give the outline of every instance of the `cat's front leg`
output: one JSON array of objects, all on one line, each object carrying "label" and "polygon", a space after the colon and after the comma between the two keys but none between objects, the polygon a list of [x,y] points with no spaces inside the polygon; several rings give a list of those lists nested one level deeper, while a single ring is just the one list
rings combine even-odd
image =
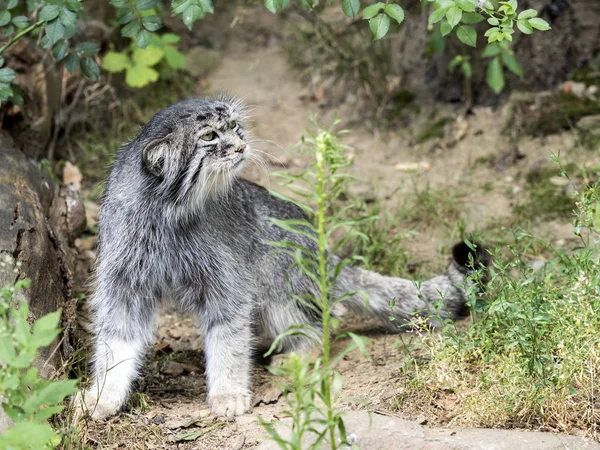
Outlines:
[{"label": "cat's front leg", "polygon": [[245,414],[251,410],[250,372],[251,366],[251,357],[253,337],[251,327],[251,309],[249,304],[238,305],[232,308],[231,302],[228,309],[224,301],[216,308],[212,308],[208,304],[204,309],[201,315],[201,323],[204,329],[205,335],[206,372],[208,384],[208,406],[215,415],[230,418]]}]

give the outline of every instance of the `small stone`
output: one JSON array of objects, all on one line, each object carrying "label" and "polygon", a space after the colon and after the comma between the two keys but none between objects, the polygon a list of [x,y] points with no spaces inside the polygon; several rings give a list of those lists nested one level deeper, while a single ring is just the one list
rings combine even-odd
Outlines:
[{"label": "small stone", "polygon": [[418,416],[415,421],[420,425],[425,425],[429,422],[428,421],[427,417],[423,414],[422,414]]},{"label": "small stone", "polygon": [[600,136],[600,115],[589,115],[582,118],[577,122],[576,127],[581,130],[591,134],[594,136]]},{"label": "small stone", "polygon": [[232,450],[240,450],[243,448],[245,441],[245,435],[241,434],[242,435],[239,435],[237,440],[235,444],[232,448]]},{"label": "small stone", "polygon": [[71,183],[75,186],[77,190],[81,190],[81,184],[83,177],[78,167],[67,161],[63,169],[63,183],[67,185]]},{"label": "small stone", "polygon": [[163,367],[161,371],[163,374],[171,376],[177,376],[182,375],[185,371],[184,365],[175,361],[168,361]]},{"label": "small stone", "polygon": [[544,260],[540,259],[537,259],[533,261],[531,265],[533,272],[537,272],[544,268],[546,262]]},{"label": "small stone", "polygon": [[556,186],[566,186],[570,184],[569,180],[563,177],[559,176],[554,176],[549,179],[550,183]]},{"label": "small stone", "polygon": [[87,224],[87,228],[90,229],[94,228],[98,224],[99,209],[99,205],[94,202],[86,200],[84,202],[85,212]]},{"label": "small stone", "polygon": [[88,237],[81,238],[77,238],[75,241],[75,245],[78,249],[83,250],[91,250],[95,248],[96,246],[97,240],[97,236],[86,236]]},{"label": "small stone", "polygon": [[152,423],[156,425],[164,424],[166,420],[164,414],[158,414],[152,419]]},{"label": "small stone", "polygon": [[399,163],[394,166],[395,170],[403,172],[427,171],[432,167],[429,162],[425,161],[421,161],[416,163]]}]

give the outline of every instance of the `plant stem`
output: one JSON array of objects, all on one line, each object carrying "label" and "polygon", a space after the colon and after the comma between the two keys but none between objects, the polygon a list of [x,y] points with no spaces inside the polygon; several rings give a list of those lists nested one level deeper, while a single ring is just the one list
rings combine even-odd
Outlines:
[{"label": "plant stem", "polygon": [[333,411],[331,395],[330,360],[330,348],[329,321],[328,282],[329,282],[326,264],[326,237],[324,227],[325,223],[324,186],[324,155],[323,148],[326,144],[318,141],[316,158],[317,162],[317,185],[318,217],[317,221],[318,229],[320,286],[321,292],[321,302],[323,326],[323,369],[326,374],[323,381],[324,393],[327,411],[331,450],[336,450],[335,437],[335,427],[333,423]]},{"label": "plant stem", "polygon": [[5,51],[21,38],[27,34],[38,28],[44,24],[43,19],[37,22],[24,29],[11,38],[7,43],[0,48],[0,55]]}]

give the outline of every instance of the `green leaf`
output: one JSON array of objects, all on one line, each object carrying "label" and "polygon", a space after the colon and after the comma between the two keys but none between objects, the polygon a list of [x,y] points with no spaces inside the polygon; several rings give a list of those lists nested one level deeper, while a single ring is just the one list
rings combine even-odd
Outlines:
[{"label": "green leaf", "polygon": [[442,36],[447,36],[453,29],[453,27],[447,22],[449,21],[445,21],[441,23],[440,28],[440,32]]},{"label": "green leaf", "polygon": [[196,20],[202,18],[205,14],[203,10],[199,6],[195,5],[190,5],[184,12],[182,18],[184,23],[188,28],[191,32],[193,24]]},{"label": "green leaf", "polygon": [[517,26],[520,31],[525,34],[532,34],[533,32],[533,28],[531,24],[527,21],[525,20],[518,20],[517,22]]},{"label": "green leaf", "polygon": [[264,5],[267,10],[274,14],[277,12],[278,3],[277,0],[264,0]]},{"label": "green leaf", "polygon": [[64,37],[65,31],[65,27],[59,20],[55,19],[46,25],[46,35],[48,38],[51,47]]},{"label": "green leaf", "polygon": [[11,22],[11,13],[7,10],[3,10],[1,11],[0,12],[0,26],[4,26]]},{"label": "green leaf", "polygon": [[80,69],[83,74],[87,77],[93,80],[98,80],[99,76],[99,68],[96,62],[90,57],[85,57],[80,62]]},{"label": "green leaf", "polygon": [[43,6],[38,15],[38,19],[41,20],[48,22],[58,17],[59,15],[60,10],[59,6],[50,4]]},{"label": "green leaf", "polygon": [[363,19],[367,20],[372,18],[376,16],[381,10],[385,8],[385,4],[381,2],[377,2],[377,3],[371,5],[363,9]]},{"label": "green leaf", "polygon": [[25,28],[30,25],[29,24],[29,20],[27,17],[23,16],[17,16],[12,19],[12,23],[16,28],[21,29]]},{"label": "green leaf", "polygon": [[551,28],[548,23],[544,20],[536,17],[528,20],[529,24],[534,28],[541,31],[546,31],[551,29]]},{"label": "green leaf", "polygon": [[492,18],[487,19],[487,21],[490,25],[494,26],[498,26],[500,23],[501,22],[497,19],[492,17]]},{"label": "green leaf", "polygon": [[465,24],[474,24],[479,23],[485,20],[484,16],[478,13],[472,12],[468,12],[470,13],[464,13],[461,21]]},{"label": "green leaf", "polygon": [[360,8],[360,1],[358,0],[342,0],[342,9],[345,15],[353,20],[356,16]]},{"label": "green leaf", "polygon": [[177,35],[172,33],[166,33],[160,36],[163,43],[168,44],[174,44],[179,42],[181,38]]},{"label": "green leaf", "polygon": [[498,95],[503,89],[505,84],[504,75],[501,62],[498,56],[492,59],[492,60],[488,66],[487,71],[487,82],[491,89]]},{"label": "green leaf", "polygon": [[69,73],[73,73],[75,71],[79,64],[79,56],[75,53],[71,53],[64,58],[64,63],[65,67]]},{"label": "green leaf", "polygon": [[498,44],[488,44],[483,51],[481,56],[485,58],[486,57],[492,57],[500,54],[501,50]]},{"label": "green leaf", "polygon": [[150,67],[155,65],[163,59],[164,55],[164,51],[161,49],[153,45],[150,45],[144,49],[137,48],[133,52],[132,58],[135,65],[139,65],[143,66]]},{"label": "green leaf", "polygon": [[128,85],[132,87],[143,87],[153,82],[157,81],[159,76],[158,72],[151,68],[141,65],[135,65],[127,68],[125,80]]},{"label": "green leaf", "polygon": [[15,318],[14,323],[14,329],[13,334],[16,339],[21,345],[26,346],[29,342],[31,334],[30,326],[26,320],[22,318]]},{"label": "green leaf", "polygon": [[389,30],[390,24],[390,19],[387,15],[383,14],[379,14],[373,18],[369,20],[369,25],[373,35],[373,40],[377,40],[381,39],[386,35]]},{"label": "green leaf", "polygon": [[123,27],[121,31],[121,35],[125,37],[132,37],[138,34],[141,28],[140,22],[139,21],[135,21],[129,23]]},{"label": "green leaf", "polygon": [[59,13],[59,19],[64,26],[65,24],[65,27],[71,27],[76,26],[77,14],[67,8],[62,8]]},{"label": "green leaf", "polygon": [[117,73],[123,71],[132,64],[129,58],[125,53],[110,51],[104,55],[102,62],[102,67],[109,72],[113,73]]},{"label": "green leaf", "polygon": [[16,358],[16,353],[13,344],[9,338],[5,336],[0,336],[0,361],[5,363],[9,363]]},{"label": "green leaf", "polygon": [[18,0],[8,0],[9,1],[5,2],[6,4],[6,9],[10,10],[16,7],[18,3]]},{"label": "green leaf", "polygon": [[[27,421],[17,423],[5,431],[2,436],[2,448],[11,449],[21,449],[25,448],[30,449],[38,449],[49,448],[50,442],[55,435],[55,433],[51,426],[47,423],[43,424]],[[27,446],[23,447],[23,437],[27,435]]]},{"label": "green leaf", "polygon": [[461,70],[462,70],[464,77],[470,79],[472,76],[472,67],[470,62],[468,61],[464,61],[461,66]]},{"label": "green leaf", "polygon": [[153,9],[157,4],[157,0],[137,0],[136,8],[141,11]]},{"label": "green leaf", "polygon": [[8,68],[3,68],[1,69],[0,70],[0,83],[8,84],[13,81],[16,75],[14,71],[12,69]]},{"label": "green leaf", "polygon": [[477,34],[474,28],[466,25],[462,25],[457,28],[457,36],[461,42],[467,45],[476,48]]},{"label": "green leaf", "polygon": [[508,50],[502,53],[501,57],[504,64],[509,70],[518,76],[522,79],[524,78],[524,73],[522,68],[518,62],[513,51]]},{"label": "green leaf", "polygon": [[404,11],[399,5],[395,4],[389,4],[385,7],[384,12],[393,19],[399,24],[401,24],[404,20],[405,16]]},{"label": "green leaf", "polygon": [[454,27],[461,21],[462,17],[462,11],[459,7],[455,6],[451,6],[446,13],[446,17],[451,26]]},{"label": "green leaf", "polygon": [[100,48],[96,43],[90,42],[83,42],[76,45],[75,50],[77,52],[87,56],[96,54],[99,52]]},{"label": "green leaf", "polygon": [[434,24],[440,21],[445,17],[447,12],[450,8],[439,8],[437,9],[433,10],[429,17],[428,22],[430,24]]},{"label": "green leaf", "polygon": [[162,27],[162,22],[158,16],[154,15],[150,16],[147,16],[142,18],[142,22],[145,29],[151,32],[152,32],[156,31]]},{"label": "green leaf", "polygon": [[137,46],[142,49],[146,48],[150,43],[152,40],[152,33],[146,30],[141,30],[136,36],[136,37],[135,41]]},{"label": "green leaf", "polygon": [[534,9],[528,9],[523,11],[518,15],[517,19],[528,19],[536,17],[538,14],[538,12]]},{"label": "green leaf", "polygon": [[116,19],[119,24],[123,25],[128,23],[132,21],[134,17],[134,12],[132,9],[128,8],[121,8],[117,10]]},{"label": "green leaf", "polygon": [[200,2],[205,11],[205,12],[212,13],[210,14],[214,13],[214,7],[212,1],[213,0],[200,0]]},{"label": "green leaf", "polygon": [[474,12],[476,8],[474,0],[456,0],[456,4],[461,9],[466,12]]},{"label": "green leaf", "polygon": [[42,406],[53,406],[62,402],[67,396],[71,395],[77,391],[77,387],[78,380],[60,380],[48,382],[42,389],[36,391],[32,391],[32,395],[23,405],[23,409],[27,411],[32,411]]},{"label": "green leaf", "polygon": [[163,48],[165,59],[168,65],[173,69],[181,69],[185,68],[186,64],[186,57],[181,53],[172,47],[171,46],[167,46]]},{"label": "green leaf", "polygon": [[65,56],[68,49],[68,44],[63,40],[57,43],[53,48],[52,52],[55,59],[59,61],[63,59]]}]

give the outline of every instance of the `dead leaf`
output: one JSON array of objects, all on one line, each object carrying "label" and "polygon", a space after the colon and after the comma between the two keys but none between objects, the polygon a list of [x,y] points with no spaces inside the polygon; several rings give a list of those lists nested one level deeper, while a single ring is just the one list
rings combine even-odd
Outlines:
[{"label": "dead leaf", "polygon": [[78,167],[74,165],[67,161],[63,169],[63,183],[68,184],[73,183],[77,190],[81,190],[81,184],[83,177]]},{"label": "dead leaf", "polygon": [[257,406],[261,403],[266,405],[267,404],[276,403],[279,398],[282,394],[282,390],[278,387],[271,383],[267,383],[262,385],[257,389],[254,399],[253,406]]}]

